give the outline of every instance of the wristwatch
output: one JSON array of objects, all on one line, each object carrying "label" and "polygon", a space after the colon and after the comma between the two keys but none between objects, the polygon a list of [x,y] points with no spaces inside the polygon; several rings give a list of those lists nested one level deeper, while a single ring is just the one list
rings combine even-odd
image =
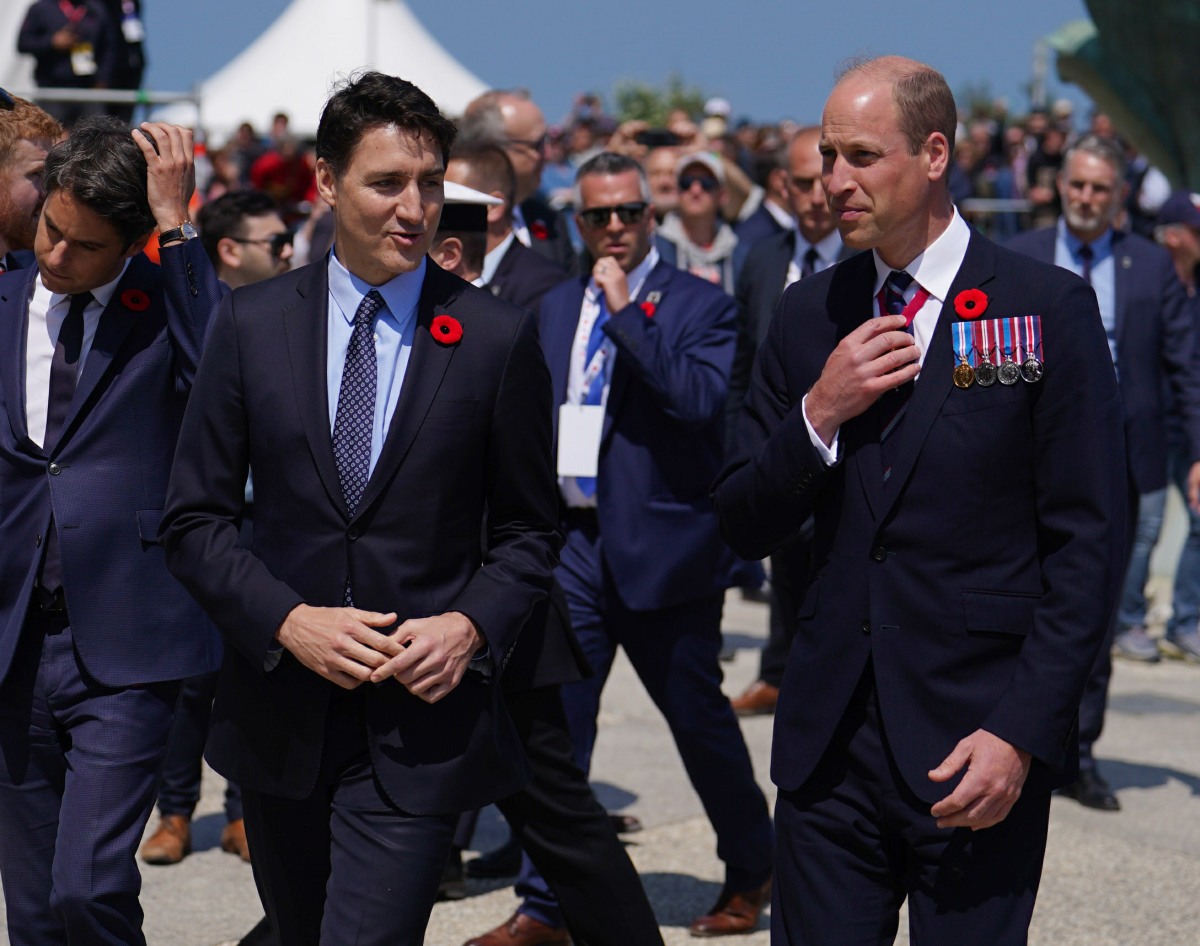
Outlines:
[{"label": "wristwatch", "polygon": [[161,232],[158,238],[160,248],[175,242],[182,242],[195,238],[199,235],[197,230],[191,221],[185,220],[180,226]]}]

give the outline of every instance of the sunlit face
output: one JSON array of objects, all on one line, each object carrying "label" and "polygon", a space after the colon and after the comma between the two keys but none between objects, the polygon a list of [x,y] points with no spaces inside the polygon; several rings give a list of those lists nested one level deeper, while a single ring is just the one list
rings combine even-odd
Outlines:
[{"label": "sunlit face", "polygon": [[678,212],[684,219],[710,221],[716,219],[724,194],[721,184],[709,168],[702,164],[692,164],[684,167],[680,173],[678,183],[679,187]]},{"label": "sunlit face", "polygon": [[678,177],[675,171],[678,155],[675,149],[663,147],[652,150],[645,158],[644,165],[653,202],[659,212],[666,213],[675,209],[679,199]]},{"label": "sunlit face", "polygon": [[414,135],[393,125],[373,127],[362,136],[343,174],[337,178],[323,158],[317,161],[317,183],[320,194],[333,209],[335,217],[335,248],[338,259],[350,272],[372,285],[379,286],[398,275],[417,269],[434,240],[443,204],[444,161],[441,149],[429,134]]},{"label": "sunlit face", "polygon": [[834,225],[821,181],[822,159],[818,146],[819,134],[815,132],[798,134],[789,145],[786,187],[788,206],[797,221],[800,234],[810,244],[818,243],[832,232]]},{"label": "sunlit face", "polygon": [[279,255],[272,251],[272,237],[287,233],[287,228],[277,213],[244,218],[238,239],[230,239],[222,257],[222,278],[233,288],[251,284],[280,274],[289,270],[293,252],[292,245],[284,245]]},{"label": "sunlit face", "polygon": [[55,293],[71,294],[93,290],[110,282],[118,276],[126,260],[142,251],[149,233],[128,246],[111,222],[74,198],[67,190],[60,189],[51,193],[45,200],[34,244],[40,276],[45,287]]},{"label": "sunlit face", "polygon": [[45,157],[53,142],[47,139],[21,139],[14,144],[9,161],[0,171],[0,237],[10,250],[28,250],[33,248],[45,193],[43,188],[42,175]]},{"label": "sunlit face", "polygon": [[889,265],[902,269],[930,243],[932,209],[935,201],[934,184],[947,172],[948,144],[944,136],[933,132],[914,156],[901,130],[889,82],[856,74],[839,83],[828,98],[823,116],[820,146],[822,157],[822,183],[836,224],[846,245],[855,250],[876,249]]},{"label": "sunlit face", "polygon": [[1082,151],[1076,151],[1071,154],[1058,179],[1058,187],[1063,206],[1063,213],[1068,229],[1081,241],[1090,242],[1102,236],[1112,224],[1121,208],[1125,187],[1124,182],[1118,179],[1117,169],[1110,163],[1097,155]]},{"label": "sunlit face", "polygon": [[[632,271],[649,253],[653,228],[653,205],[648,205],[639,221],[623,225],[616,213],[610,214],[607,224],[593,228],[578,213],[576,219],[583,240],[593,258],[613,257],[626,273]],[[579,181],[581,204],[580,210],[616,206],[644,201],[638,171],[631,170],[612,175],[602,174],[588,174]]]}]

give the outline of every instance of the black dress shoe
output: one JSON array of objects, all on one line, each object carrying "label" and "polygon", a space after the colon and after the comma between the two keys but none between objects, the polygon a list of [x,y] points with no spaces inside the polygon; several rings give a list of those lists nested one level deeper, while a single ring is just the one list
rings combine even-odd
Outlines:
[{"label": "black dress shoe", "polygon": [[465,865],[466,875],[473,878],[498,879],[513,877],[518,874],[521,864],[521,848],[518,841],[511,836],[504,844],[469,861]]},{"label": "black dress shoe", "polygon": [[1119,811],[1121,807],[1119,801],[1108,784],[1095,770],[1086,769],[1081,771],[1078,780],[1056,789],[1056,794],[1075,799],[1083,806],[1102,811]]},{"label": "black dress shoe", "polygon": [[614,831],[620,835],[636,833],[644,829],[640,819],[635,816],[621,813],[609,812],[608,816],[613,826]]},{"label": "black dress shoe", "polygon": [[451,901],[464,899],[467,895],[462,858],[460,849],[455,847],[450,850],[437,893],[437,901]]}]

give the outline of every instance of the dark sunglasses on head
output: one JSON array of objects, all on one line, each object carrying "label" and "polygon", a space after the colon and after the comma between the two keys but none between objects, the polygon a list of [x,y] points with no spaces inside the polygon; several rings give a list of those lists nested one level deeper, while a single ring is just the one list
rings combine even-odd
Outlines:
[{"label": "dark sunglasses on head", "polygon": [[611,219],[614,212],[623,226],[641,222],[648,205],[646,202],[629,202],[614,206],[589,208],[580,211],[579,216],[584,223],[591,227],[596,228],[607,226]]},{"label": "dark sunglasses on head", "polygon": [[684,175],[679,178],[679,187],[681,191],[688,191],[694,184],[699,183],[702,189],[706,192],[714,192],[720,185],[718,181],[713,177],[698,175]]},{"label": "dark sunglasses on head", "polygon": [[277,257],[281,256],[284,248],[292,245],[294,236],[291,232],[277,233],[268,238],[254,239],[231,237],[229,238],[235,242],[242,244],[269,244],[271,254]]}]

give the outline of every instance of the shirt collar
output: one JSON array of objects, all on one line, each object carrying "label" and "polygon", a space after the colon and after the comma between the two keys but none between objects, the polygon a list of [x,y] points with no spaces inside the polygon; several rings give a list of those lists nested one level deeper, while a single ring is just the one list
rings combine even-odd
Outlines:
[{"label": "shirt collar", "polygon": [[[925,289],[932,298],[944,303],[954,280],[964,260],[970,238],[970,229],[955,208],[953,217],[946,229],[919,255],[904,268],[914,279],[916,284]],[[894,270],[880,258],[877,250],[872,251],[877,274],[874,293],[878,295],[888,275]]]},{"label": "shirt collar", "polygon": [[[102,286],[92,289],[91,293],[95,302],[100,304],[102,309],[107,307],[113,296],[119,283],[123,278],[132,259],[126,259],[119,274],[110,282]],[[70,298],[68,294],[51,293],[50,304],[51,308]]]},{"label": "shirt collar", "polygon": [[482,270],[479,279],[478,285],[483,286],[490,284],[493,280],[500,263],[503,258],[516,238],[514,233],[511,229],[505,239],[492,250],[485,254]]},{"label": "shirt collar", "polygon": [[796,222],[792,215],[785,209],[776,204],[775,202],[764,197],[762,201],[762,205],[773,218],[779,226],[785,230],[795,227]]},{"label": "shirt collar", "polygon": [[[1064,218],[1060,218],[1057,224],[1058,240],[1065,245],[1072,258],[1077,264],[1081,263],[1080,250],[1085,244],[1068,229]],[[1089,244],[1093,251],[1093,264],[1111,254],[1112,250],[1113,231],[1110,226],[1101,236]]]},{"label": "shirt collar", "polygon": [[[648,274],[659,262],[660,256],[656,247],[651,245],[649,252],[642,262],[637,265],[634,270],[627,274],[627,283],[631,300],[636,299]],[[586,294],[594,301],[598,294],[595,280],[590,278],[587,287]]]},{"label": "shirt collar", "polygon": [[417,307],[426,271],[427,261],[424,257],[416,270],[398,275],[380,286],[373,286],[351,273],[338,259],[336,253],[331,251],[328,257],[328,275],[329,291],[347,323],[353,323],[355,314],[364,297],[372,290],[378,291],[392,316],[398,322],[403,322]]}]

